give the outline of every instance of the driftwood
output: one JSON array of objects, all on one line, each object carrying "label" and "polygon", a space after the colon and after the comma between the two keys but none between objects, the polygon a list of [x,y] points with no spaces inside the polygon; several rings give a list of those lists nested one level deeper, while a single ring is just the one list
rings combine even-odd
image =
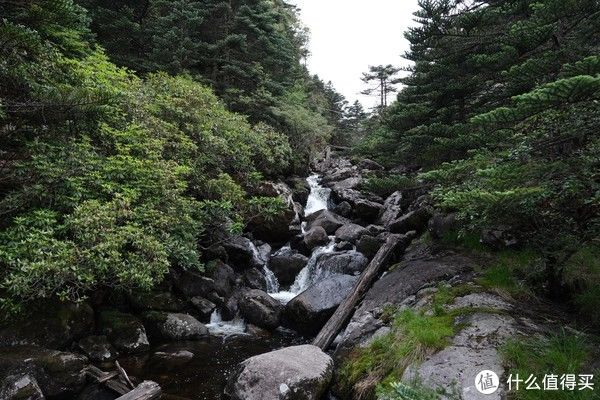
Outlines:
[{"label": "driftwood", "polygon": [[117,400],[150,400],[159,399],[161,395],[161,389],[159,385],[152,381],[144,381],[133,389],[123,382],[121,375],[125,372],[119,365],[120,370],[109,372],[105,372],[94,366],[90,366],[84,371],[88,376],[98,383],[103,384],[120,396]]},{"label": "driftwood", "polygon": [[325,351],[333,341],[340,330],[352,315],[355,307],[366,293],[396,253],[404,250],[414,236],[414,232],[410,232],[405,235],[401,235],[391,234],[364,271],[355,285],[351,294],[340,304],[335,312],[322,329],[314,340],[312,344],[319,347]]},{"label": "driftwood", "polygon": [[150,400],[159,399],[161,396],[161,389],[159,385],[155,382],[151,381],[142,381],[136,388],[121,396],[116,399],[119,400]]}]

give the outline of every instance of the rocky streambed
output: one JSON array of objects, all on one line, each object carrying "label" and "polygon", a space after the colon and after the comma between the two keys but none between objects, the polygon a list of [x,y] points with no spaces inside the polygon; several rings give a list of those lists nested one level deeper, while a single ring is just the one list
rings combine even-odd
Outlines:
[{"label": "rocky streambed", "polygon": [[[162,386],[163,398],[266,400],[274,399],[367,398],[339,378],[338,369],[352,353],[392,330],[386,309],[409,309],[430,312],[440,287],[468,287],[441,307],[479,311],[461,314],[458,332],[445,349],[429,354],[426,359],[407,367],[403,379],[419,378],[430,386],[454,390],[449,384],[458,385],[464,399],[479,399],[472,383],[475,370],[488,367],[502,374],[503,368],[497,348],[510,337],[520,333],[529,334],[545,329],[522,311],[516,312],[511,300],[479,289],[473,279],[478,261],[418,238],[396,257],[389,270],[370,289],[332,346],[324,351],[308,344],[355,286],[360,275],[390,234],[417,236],[427,231],[434,240],[453,228],[454,217],[435,212],[425,192],[414,190],[394,193],[385,199],[360,189],[365,175],[383,170],[379,165],[367,159],[355,165],[343,158],[332,157],[316,165],[318,175],[267,186],[262,190],[285,198],[289,209],[278,218],[254,221],[244,236],[230,238],[210,248],[206,274],[174,269],[163,285],[149,293],[138,294],[98,293],[84,304],[41,305],[27,319],[0,327],[0,385],[0,399],[113,399],[118,396],[100,385],[89,384],[82,372],[89,363],[110,370],[117,359],[135,381],[154,380]],[[485,399],[501,398],[502,389],[496,395]]]}]

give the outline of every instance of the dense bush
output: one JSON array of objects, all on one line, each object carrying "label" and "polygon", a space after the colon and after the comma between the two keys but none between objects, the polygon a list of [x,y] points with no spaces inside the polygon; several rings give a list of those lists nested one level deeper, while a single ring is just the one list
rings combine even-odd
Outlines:
[{"label": "dense bush", "polygon": [[287,137],[264,123],[251,125],[245,117],[228,111],[212,91],[189,77],[154,73],[141,78],[128,70],[114,65],[99,47],[90,44],[85,11],[68,0],[47,2],[4,3],[0,9],[7,18],[0,25],[3,42],[0,52],[0,142],[0,216],[0,297],[4,308],[14,309],[24,301],[55,296],[76,301],[98,286],[118,288],[149,288],[163,277],[174,264],[184,268],[202,269],[200,245],[207,245],[216,235],[243,229],[246,220],[256,213],[277,213],[284,205],[276,200],[249,197],[246,186],[263,176],[276,176],[289,168],[292,153]]}]

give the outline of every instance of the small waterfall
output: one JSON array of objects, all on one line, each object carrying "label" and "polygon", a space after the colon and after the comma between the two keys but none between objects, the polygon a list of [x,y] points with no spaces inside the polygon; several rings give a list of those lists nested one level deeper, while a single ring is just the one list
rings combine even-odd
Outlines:
[{"label": "small waterfall", "polygon": [[268,261],[263,259],[258,249],[254,243],[250,241],[251,250],[252,250],[255,261],[256,262],[263,265],[263,272],[265,276],[267,291],[269,294],[278,292],[280,286],[276,276],[268,267]]},{"label": "small waterfall", "polygon": [[311,190],[308,198],[304,213],[306,217],[307,216],[316,212],[320,210],[327,209],[328,200],[331,194],[331,189],[322,187],[319,182],[319,176],[315,174],[308,177],[307,180]]},{"label": "small waterfall", "polygon": [[215,310],[211,315],[209,324],[205,325],[208,329],[210,334],[217,336],[222,336],[226,337],[245,334],[246,326],[245,322],[241,317],[237,316],[231,321],[223,321],[222,317],[218,310]]},{"label": "small waterfall", "polygon": [[320,255],[333,252],[335,244],[334,238],[330,236],[330,242],[326,245],[314,249],[308,262],[306,267],[300,271],[290,289],[290,292],[298,294],[307,289],[311,284],[315,283],[315,279],[318,275],[318,266],[317,262]]}]

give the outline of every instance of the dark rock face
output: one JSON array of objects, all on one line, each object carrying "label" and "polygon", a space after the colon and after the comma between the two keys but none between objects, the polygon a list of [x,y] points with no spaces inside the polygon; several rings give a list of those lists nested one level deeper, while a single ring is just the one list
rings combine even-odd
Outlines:
[{"label": "dark rock face", "polygon": [[[215,284],[214,280],[208,277],[192,271],[183,270],[181,271],[172,271],[171,275],[174,287],[180,291],[185,297],[190,298],[197,296],[201,296],[206,297],[215,290]],[[168,312],[172,310],[164,310]],[[179,311],[178,309],[173,311]]]},{"label": "dark rock face", "polygon": [[307,257],[301,254],[292,252],[281,254],[277,254],[271,257],[269,267],[273,272],[281,285],[289,285],[293,283],[295,278],[300,271],[307,265],[308,259]]},{"label": "dark rock face", "polygon": [[150,360],[150,364],[159,364],[161,368],[168,367],[166,368],[173,369],[180,368],[189,362],[194,358],[194,354],[186,349],[185,344],[174,343],[170,343],[159,346],[153,354]]},{"label": "dark rock face", "polygon": [[352,189],[353,189],[359,186],[362,182],[362,178],[361,178],[357,176],[353,176],[355,177],[350,177],[340,181],[336,183],[332,186],[332,190],[337,193],[339,193],[345,190]]},{"label": "dark rock face", "polygon": [[317,347],[310,345],[301,345],[281,349],[249,358],[240,364],[235,372],[231,377],[225,392],[232,400],[318,400],[322,398],[332,378],[333,372],[333,362],[331,358]]},{"label": "dark rock face", "polygon": [[113,310],[107,310],[100,312],[99,318],[101,330],[108,338],[111,343],[121,352],[127,354],[140,353],[148,350],[149,344],[144,326],[140,320],[133,315]]},{"label": "dark rock face", "polygon": [[327,275],[336,274],[358,275],[360,273],[365,269],[369,261],[364,255],[356,251],[348,251],[344,252],[339,252],[327,253],[320,255],[317,261],[320,269]]},{"label": "dark rock face", "polygon": [[[470,259],[458,256],[446,256],[433,259],[424,259],[419,257],[431,257],[425,253],[421,253],[418,248],[414,247],[408,249],[403,261],[376,282],[368,292],[353,316],[342,336],[336,350],[336,357],[342,357],[355,346],[373,335],[384,324],[379,318],[384,306],[388,304],[399,305],[409,297],[414,295],[422,288],[433,285],[437,282],[444,281],[465,273],[471,270],[473,264]],[[410,253],[414,251],[417,258],[413,259]]]},{"label": "dark rock face", "polygon": [[342,201],[341,203],[337,204],[333,210],[336,213],[344,217],[350,217],[352,213],[352,208],[351,204],[346,201]]},{"label": "dark rock face", "polygon": [[236,279],[235,272],[230,266],[219,260],[215,260],[212,273],[210,275],[213,280],[214,284],[214,289],[219,296],[224,297],[228,297],[232,294]]},{"label": "dark rock face", "polygon": [[344,241],[354,243],[363,235],[367,232],[365,228],[359,225],[353,223],[349,223],[344,225],[335,231],[335,235],[336,239],[340,241]]},{"label": "dark rock face", "polygon": [[267,218],[261,215],[257,216],[248,223],[248,230],[252,233],[253,237],[270,243],[286,243],[292,235],[289,228],[297,213],[290,207],[274,217]]},{"label": "dark rock face", "polygon": [[358,241],[356,245],[356,250],[365,255],[369,259],[373,258],[384,242],[373,236],[367,235],[363,235]]},{"label": "dark rock face", "polygon": [[380,164],[372,160],[368,159],[364,159],[359,162],[358,167],[365,170],[369,170],[378,171],[386,169]]},{"label": "dark rock face", "polygon": [[384,203],[382,211],[377,221],[378,224],[387,227],[394,221],[401,217],[402,213],[403,199],[402,192],[396,191],[387,198]]},{"label": "dark rock face", "polygon": [[94,329],[94,318],[93,311],[89,304],[85,303],[76,304],[68,303],[48,302],[35,310],[26,319],[13,322],[0,327],[0,346],[7,346],[19,344],[29,344],[58,349],[63,349],[69,346],[72,342],[81,338]]},{"label": "dark rock face", "polygon": [[308,227],[306,228],[311,229],[318,226],[321,227],[326,231],[329,236],[335,233],[335,231],[343,225],[349,222],[348,220],[330,211],[326,210],[321,210],[314,213],[307,217]]},{"label": "dark rock face", "polygon": [[303,178],[292,178],[288,180],[288,184],[292,193],[293,200],[301,204],[306,204],[310,193],[310,186],[307,181]]},{"label": "dark rock face", "polygon": [[77,347],[92,361],[103,362],[114,360],[118,355],[116,350],[109,342],[106,336],[89,336],[82,339],[77,343]]},{"label": "dark rock face", "polygon": [[[34,346],[19,345],[15,346],[0,348],[0,380],[6,380],[11,375],[20,375],[22,384],[28,387],[34,395],[38,392],[35,387],[35,382],[44,395],[48,397],[65,398],[73,398],[83,387],[85,383],[84,369],[88,364],[87,359],[83,356],[67,352],[56,351]],[[9,388],[15,389],[13,379],[13,384],[8,383]],[[29,378],[23,378],[24,374]]]},{"label": "dark rock face", "polygon": [[395,233],[406,233],[410,231],[415,231],[420,233],[425,231],[428,225],[428,222],[432,214],[428,207],[424,207],[413,211],[409,212],[391,223],[389,227],[390,232]]},{"label": "dark rock face", "polygon": [[247,238],[242,236],[238,236],[224,243],[223,245],[228,255],[228,259],[231,266],[238,271],[253,267],[260,266],[260,261],[256,258],[252,249],[252,242]]},{"label": "dark rock face", "polygon": [[265,276],[262,271],[257,268],[252,268],[247,270],[243,274],[243,281],[245,286],[252,289],[257,289],[266,291],[267,287]]},{"label": "dark rock face", "polygon": [[456,215],[453,213],[447,214],[439,213],[435,213],[429,222],[428,226],[428,230],[433,238],[437,239],[441,239],[448,233],[452,231],[456,228]]},{"label": "dark rock face", "polygon": [[304,234],[304,243],[307,248],[312,250],[316,247],[324,245],[329,242],[329,238],[326,231],[323,227],[319,226],[314,226]]},{"label": "dark rock face", "polygon": [[152,338],[161,341],[197,340],[208,336],[208,330],[206,326],[190,315],[178,313],[152,312],[143,313],[143,318],[146,326]]},{"label": "dark rock face", "polygon": [[352,290],[358,278],[347,275],[335,275],[313,285],[290,301],[285,307],[284,318],[286,325],[304,335],[311,336],[317,334],[334,312],[339,305]]},{"label": "dark rock face", "polygon": [[0,399],[9,400],[43,400],[45,398],[35,378],[26,373],[15,373],[17,374],[5,376],[4,379],[0,379]]},{"label": "dark rock face", "polygon": [[265,292],[260,290],[249,290],[241,296],[238,306],[242,316],[250,323],[262,328],[269,329],[275,329],[280,324],[281,304],[270,296]]},{"label": "dark rock face", "polygon": [[382,205],[373,201],[365,199],[360,199],[355,202],[354,207],[354,215],[359,219],[368,223],[375,221],[377,217],[380,213],[382,209]]},{"label": "dark rock face", "polygon": [[352,243],[344,241],[343,241],[335,244],[334,249],[337,251],[346,251],[353,250],[354,247]]},{"label": "dark rock face", "polygon": [[165,311],[182,311],[185,307],[184,302],[179,299],[171,292],[137,292],[129,296],[132,307],[138,311],[156,310]]},{"label": "dark rock face", "polygon": [[216,305],[212,302],[204,298],[200,297],[194,297],[190,300],[193,305],[199,317],[202,322],[208,322],[212,313],[216,309]]},{"label": "dark rock face", "polygon": [[515,235],[511,232],[510,228],[506,227],[496,227],[498,228],[487,229],[483,230],[481,236],[481,242],[486,245],[494,249],[501,250],[499,249],[512,248],[519,246],[519,241]]}]

